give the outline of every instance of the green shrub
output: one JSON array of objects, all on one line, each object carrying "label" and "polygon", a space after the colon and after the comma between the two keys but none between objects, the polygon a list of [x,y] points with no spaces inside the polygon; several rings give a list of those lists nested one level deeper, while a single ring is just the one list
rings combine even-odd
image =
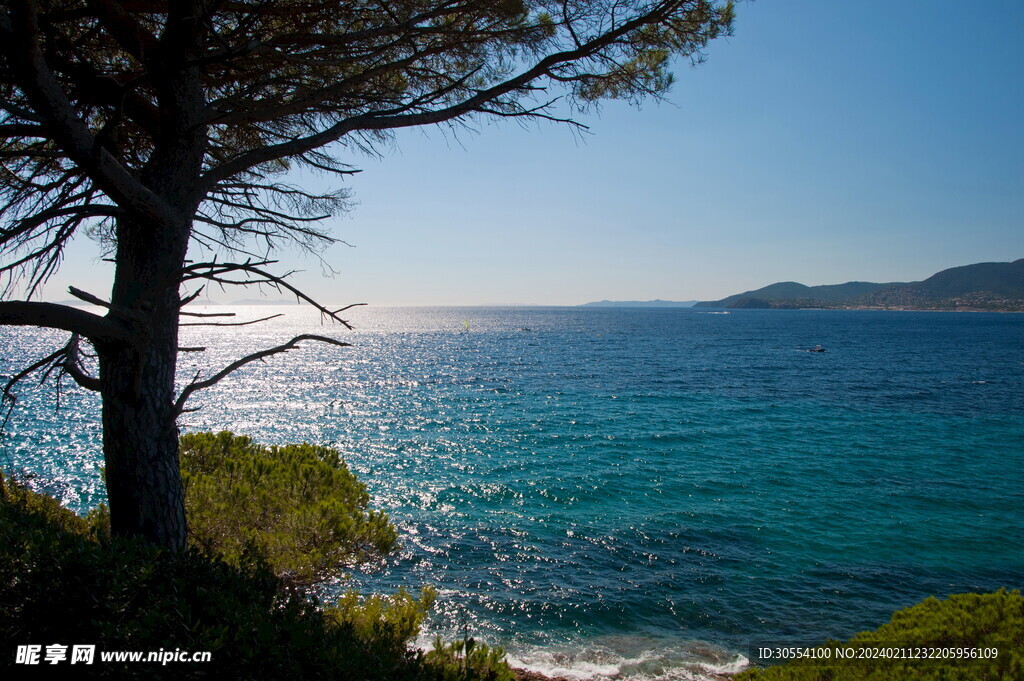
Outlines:
[{"label": "green shrub", "polygon": [[[371,596],[362,600],[355,591],[349,591],[339,599],[337,605],[326,609],[325,616],[335,625],[350,628],[359,640],[371,642],[379,648],[387,647],[389,640],[396,654],[418,636],[423,621],[436,599],[436,590],[426,586],[417,600],[403,589],[389,597]],[[421,666],[419,674],[422,681],[514,681],[515,677],[505,660],[505,651],[499,647],[492,648],[470,637],[450,643],[436,637],[431,651],[417,655]]]},{"label": "green shrub", "polygon": [[505,660],[505,651],[499,647],[492,648],[470,637],[448,643],[437,637],[432,650],[425,654],[425,661],[431,668],[438,681],[514,681],[515,677]]},{"label": "green shrub", "polygon": [[379,558],[397,548],[397,533],[386,514],[368,508],[369,498],[364,485],[350,472],[337,450],[308,444],[265,447],[245,437],[223,432],[182,435],[180,454],[191,545],[218,555],[235,565],[246,551],[256,551],[265,557],[274,572],[291,583],[306,584],[320,581],[354,565]]},{"label": "green shrub", "polygon": [[[391,596],[373,595],[362,600],[355,591],[349,591],[338,600],[337,605],[324,609],[324,618],[332,629],[344,631],[364,648],[375,651],[374,655],[381,661],[378,667],[381,679],[389,679],[402,674],[410,665],[415,667],[417,678],[425,680],[433,678],[424,662],[422,652],[411,648],[411,644],[419,634],[422,622],[433,604],[436,594],[432,588],[424,588],[420,598],[414,598],[403,589]],[[390,668],[390,664],[397,664],[397,668]]]},{"label": "green shrub", "polygon": [[325,617],[336,625],[350,627],[355,635],[366,640],[379,636],[383,629],[403,645],[418,635],[423,621],[436,599],[436,591],[431,587],[424,587],[419,599],[414,598],[403,588],[391,596],[374,595],[361,600],[358,593],[350,590],[343,595],[334,606],[325,609]]},{"label": "green shrub", "polygon": [[821,663],[801,660],[759,670],[749,670],[735,677],[737,681],[1016,681],[1024,679],[1024,599],[1019,591],[1001,591],[985,594],[959,594],[942,601],[932,597],[916,605],[896,612],[888,623],[875,630],[859,633],[845,644],[832,641],[825,643],[835,659],[837,649],[862,647],[881,648],[933,648],[998,649],[998,655],[992,659],[902,660],[898,659],[848,660]]}]

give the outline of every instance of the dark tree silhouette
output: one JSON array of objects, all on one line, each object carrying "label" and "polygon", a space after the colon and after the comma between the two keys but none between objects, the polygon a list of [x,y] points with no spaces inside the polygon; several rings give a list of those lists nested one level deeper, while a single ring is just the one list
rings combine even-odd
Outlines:
[{"label": "dark tree silhouette", "polygon": [[[345,192],[317,193],[288,183],[287,170],[300,167],[340,177],[354,170],[341,159],[376,148],[393,130],[412,126],[455,125],[475,117],[547,119],[580,126],[573,118],[601,98],[639,99],[663,94],[672,81],[667,66],[675,55],[699,62],[708,41],[732,28],[732,3],[696,0],[4,0],[0,5],[0,288],[0,324],[43,326],[70,332],[68,343],[15,376],[4,391],[33,370],[57,372],[102,395],[103,442],[112,530],[119,535],[137,535],[174,550],[184,547],[186,534],[178,460],[176,420],[190,395],[251,361],[287,350],[305,340],[344,344],[331,338],[305,335],[241,359],[174,394],[180,320],[204,283],[281,286],[341,324],[340,312],[318,304],[272,271],[268,254],[289,242],[314,250],[333,241],[320,222],[345,207]],[[104,315],[32,299],[58,266],[70,238],[82,230],[106,243],[116,269],[108,299],[72,287],[71,294],[107,309]],[[81,356],[89,345],[97,358],[93,376]],[[188,249],[211,254],[205,263],[186,260]]]}]

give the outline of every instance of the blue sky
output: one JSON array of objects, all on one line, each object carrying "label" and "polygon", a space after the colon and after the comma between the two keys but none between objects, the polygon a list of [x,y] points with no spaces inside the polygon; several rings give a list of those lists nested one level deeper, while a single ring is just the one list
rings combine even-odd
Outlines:
[{"label": "blue sky", "polygon": [[[917,280],[953,265],[1024,258],[1024,2],[1005,0],[990,3],[787,0],[740,2],[734,36],[713,42],[703,65],[678,64],[668,101],[633,107],[611,101],[580,121],[591,127],[583,137],[560,125],[477,121],[474,131],[405,130],[380,158],[346,158],[364,171],[349,181],[357,206],[333,222],[332,233],[353,246],[332,246],[324,255],[339,275],[325,279],[316,261],[285,253],[286,267],[307,269],[296,281],[326,301],[424,305],[515,304],[568,305],[603,299],[713,299],[787,279],[813,285],[857,280],[884,281]],[[103,294],[110,288],[94,260],[95,247],[82,238],[45,295],[60,300],[69,282]],[[253,296],[245,291],[213,296],[221,301]]]}]

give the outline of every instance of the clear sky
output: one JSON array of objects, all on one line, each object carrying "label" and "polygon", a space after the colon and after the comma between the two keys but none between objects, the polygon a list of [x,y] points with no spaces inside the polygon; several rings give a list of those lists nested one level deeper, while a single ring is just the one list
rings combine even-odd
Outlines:
[{"label": "clear sky", "polygon": [[[308,269],[296,281],[328,302],[366,302],[374,305],[511,304],[572,305],[594,300],[713,299],[787,279],[813,285],[848,281],[916,281],[949,266],[1024,258],[1024,3],[1014,0],[974,3],[946,0],[833,2],[820,0],[760,0],[739,3],[734,36],[713,42],[703,65],[677,64],[676,81],[665,103],[649,102],[639,109],[613,102],[580,121],[591,127],[583,138],[559,124],[478,123],[477,132],[405,131],[380,158],[346,158],[365,171],[349,180],[357,206],[333,224],[333,234],[352,245],[332,247],[324,256],[339,275],[322,278],[318,263],[285,253],[288,267]],[[69,282],[105,296],[110,280],[100,282],[94,247],[83,237],[45,293],[47,299],[63,299]],[[251,291],[214,295],[220,302],[255,296]]]}]

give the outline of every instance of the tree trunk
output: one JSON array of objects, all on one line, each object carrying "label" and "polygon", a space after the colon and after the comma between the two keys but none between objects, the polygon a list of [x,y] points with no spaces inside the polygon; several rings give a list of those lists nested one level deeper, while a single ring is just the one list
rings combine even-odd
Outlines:
[{"label": "tree trunk", "polygon": [[176,551],[184,548],[186,535],[183,493],[178,461],[178,438],[172,402],[172,393],[165,376],[174,372],[175,355],[154,349],[140,358],[138,353],[127,351],[102,361],[101,378],[103,386],[103,436],[108,497],[111,514],[111,528],[114,535],[141,537],[157,545]]},{"label": "tree trunk", "polygon": [[104,451],[112,533],[140,537],[175,552],[184,549],[187,535],[182,483],[179,468],[177,418],[174,396],[182,276],[193,220],[203,197],[193,196],[193,187],[200,176],[207,143],[207,129],[201,120],[205,105],[198,64],[185,62],[198,56],[189,52],[197,19],[196,10],[171,2],[171,18],[160,45],[165,54],[153,56],[153,78],[160,102],[161,124],[153,150],[138,179],[178,215],[177,219],[165,216],[155,224],[152,217],[128,214],[116,223],[116,271],[110,300],[112,313],[132,329],[133,344],[119,351],[99,350],[103,419]]},{"label": "tree trunk", "polygon": [[130,346],[99,348],[100,375],[103,410],[103,437],[107,487],[112,531],[114,535],[140,537],[175,552],[185,547],[186,533],[183,492],[179,466],[174,387],[177,354],[179,299],[178,284],[187,246],[189,224],[170,231],[124,220],[118,224],[117,268],[111,299],[113,314],[132,329],[135,340]]}]

